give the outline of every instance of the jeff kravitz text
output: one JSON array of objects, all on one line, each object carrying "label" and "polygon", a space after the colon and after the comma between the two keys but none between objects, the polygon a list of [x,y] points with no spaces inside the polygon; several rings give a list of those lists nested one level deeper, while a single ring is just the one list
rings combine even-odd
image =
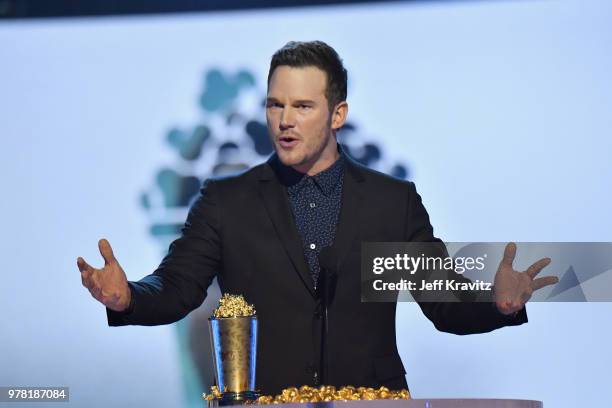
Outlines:
[{"label": "jeff kravitz text", "polygon": [[439,291],[443,290],[454,291],[464,291],[483,290],[488,291],[492,290],[492,283],[478,280],[469,283],[463,282],[458,282],[454,280],[440,279],[432,280],[434,281],[421,280],[420,285],[416,282],[403,279],[397,282],[385,282],[379,279],[373,281],[373,288],[378,291],[412,291],[416,290],[423,291]]}]

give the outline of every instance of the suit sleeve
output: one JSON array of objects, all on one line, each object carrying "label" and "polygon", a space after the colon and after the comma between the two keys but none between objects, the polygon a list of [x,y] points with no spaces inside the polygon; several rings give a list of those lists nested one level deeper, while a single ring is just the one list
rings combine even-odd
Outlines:
[{"label": "suit sleeve", "polygon": [[[502,327],[519,325],[527,322],[527,316],[525,308],[513,315],[505,315],[499,312],[494,302],[490,301],[486,302],[465,301],[461,302],[419,302],[419,306],[425,315],[439,331],[462,335],[488,332]],[[406,241],[421,242],[438,242],[443,247],[443,251],[447,252],[441,240],[435,237],[427,212],[413,183],[409,183],[408,200],[406,223]],[[453,272],[452,280],[464,281],[468,279],[462,275]]]},{"label": "suit sleeve", "polygon": [[108,324],[112,326],[135,325],[158,325],[176,322],[201,305],[205,298],[207,289],[217,274],[221,272],[222,265],[221,252],[221,209],[218,201],[217,184],[209,180],[203,184],[199,197],[191,207],[180,237],[171,244],[168,252],[157,269],[151,274],[136,282],[129,282],[132,298],[132,303],[126,312],[117,312],[107,309]]}]

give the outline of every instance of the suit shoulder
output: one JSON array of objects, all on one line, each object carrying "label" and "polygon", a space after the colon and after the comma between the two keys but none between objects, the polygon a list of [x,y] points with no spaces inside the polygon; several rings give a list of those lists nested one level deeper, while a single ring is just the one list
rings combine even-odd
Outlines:
[{"label": "suit shoulder", "polygon": [[247,169],[239,173],[230,175],[209,177],[204,182],[203,188],[205,188],[212,185],[214,189],[223,192],[242,191],[247,190],[251,187],[255,186],[255,182],[268,165],[266,162],[264,162]]},{"label": "suit shoulder", "polygon": [[375,170],[351,160],[351,165],[363,176],[366,181],[380,188],[406,191],[406,189],[413,190],[415,189],[413,182],[395,177],[385,173]]}]

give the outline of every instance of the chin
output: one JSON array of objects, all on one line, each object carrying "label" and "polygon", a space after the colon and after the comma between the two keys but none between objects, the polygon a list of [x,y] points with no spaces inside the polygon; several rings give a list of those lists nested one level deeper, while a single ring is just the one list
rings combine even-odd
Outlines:
[{"label": "chin", "polygon": [[287,152],[280,150],[282,149],[277,149],[276,151],[279,158],[282,163],[286,166],[296,166],[302,164],[303,160],[303,155],[297,154],[294,153],[296,152]]}]

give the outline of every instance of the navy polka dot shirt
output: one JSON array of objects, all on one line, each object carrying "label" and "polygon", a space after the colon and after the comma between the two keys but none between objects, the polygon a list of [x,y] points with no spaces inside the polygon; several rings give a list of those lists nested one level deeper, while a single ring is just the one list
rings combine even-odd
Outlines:
[{"label": "navy polka dot shirt", "polygon": [[315,287],[317,282],[320,270],[319,261],[319,255],[322,249],[333,244],[341,205],[341,201],[345,160],[341,152],[339,159],[327,169],[313,176],[302,174],[289,167],[282,166],[282,179],[287,188],[288,196],[295,223],[302,240],[304,254],[312,276]]}]

